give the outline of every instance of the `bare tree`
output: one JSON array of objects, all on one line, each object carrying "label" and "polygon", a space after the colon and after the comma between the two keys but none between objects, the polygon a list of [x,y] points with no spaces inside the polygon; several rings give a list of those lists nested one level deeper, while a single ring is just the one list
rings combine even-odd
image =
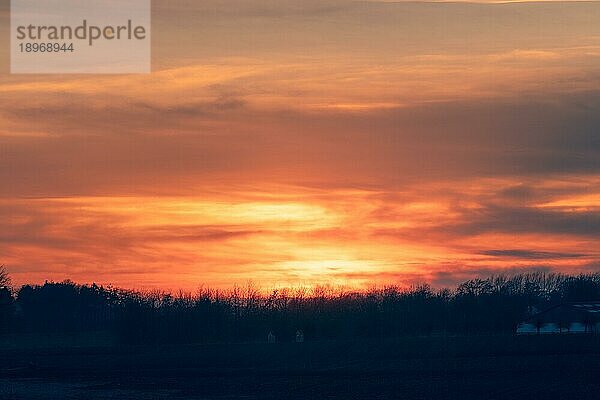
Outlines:
[{"label": "bare tree", "polygon": [[7,270],[6,269],[3,265],[0,265],[0,288],[6,288],[10,287],[11,281],[10,277]]}]

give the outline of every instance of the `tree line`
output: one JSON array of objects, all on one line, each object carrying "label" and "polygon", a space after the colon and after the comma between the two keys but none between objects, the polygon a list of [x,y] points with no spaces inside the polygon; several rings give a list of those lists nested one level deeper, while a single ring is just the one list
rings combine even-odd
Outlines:
[{"label": "tree line", "polygon": [[509,276],[503,275],[469,280],[452,289],[434,289],[427,284],[405,288],[390,286],[362,291],[351,291],[325,286],[311,288],[279,289],[265,295],[252,284],[227,290],[201,288],[195,293],[152,291],[143,292],[96,285],[81,285],[70,281],[47,282],[42,285],[25,285],[17,289],[10,289],[10,280],[4,269],[0,269],[0,333],[71,333],[109,330],[120,344],[193,343],[264,341],[270,331],[281,341],[291,341],[300,329],[308,340],[366,338],[453,334],[461,335],[513,333],[518,323],[535,311],[565,302],[600,301],[600,273],[573,276],[556,273],[531,272]]}]

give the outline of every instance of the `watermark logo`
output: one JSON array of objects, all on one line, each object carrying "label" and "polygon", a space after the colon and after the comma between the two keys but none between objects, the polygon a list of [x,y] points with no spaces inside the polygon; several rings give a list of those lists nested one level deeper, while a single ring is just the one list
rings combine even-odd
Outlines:
[{"label": "watermark logo", "polygon": [[149,73],[151,65],[151,11],[151,0],[11,0],[11,73]]}]

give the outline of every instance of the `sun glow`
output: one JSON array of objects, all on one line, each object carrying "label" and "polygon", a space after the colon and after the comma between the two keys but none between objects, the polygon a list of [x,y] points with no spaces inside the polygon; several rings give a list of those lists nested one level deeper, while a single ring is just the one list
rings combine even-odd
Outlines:
[{"label": "sun glow", "polygon": [[[253,280],[261,286],[332,283],[364,287],[374,284],[428,282],[441,287],[475,276],[534,268],[546,271],[584,272],[599,270],[598,215],[600,208],[597,140],[600,72],[600,2],[502,4],[447,4],[436,6],[419,2],[300,2],[292,7],[285,2],[245,2],[234,10],[218,1],[210,4],[190,1],[157,3],[161,11],[152,15],[158,35],[153,35],[153,73],[136,75],[0,75],[0,265],[6,265],[16,284],[65,279],[127,286],[194,289],[200,284],[223,288]],[[10,26],[7,13],[0,13],[0,29]]]}]

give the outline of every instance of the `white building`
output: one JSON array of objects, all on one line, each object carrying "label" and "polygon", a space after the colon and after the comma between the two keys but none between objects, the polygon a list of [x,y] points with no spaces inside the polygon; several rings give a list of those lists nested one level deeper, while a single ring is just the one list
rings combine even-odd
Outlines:
[{"label": "white building", "polygon": [[566,303],[554,306],[533,315],[518,325],[516,333],[521,335],[534,334],[571,334],[600,333],[600,302],[588,302],[586,303]]}]

